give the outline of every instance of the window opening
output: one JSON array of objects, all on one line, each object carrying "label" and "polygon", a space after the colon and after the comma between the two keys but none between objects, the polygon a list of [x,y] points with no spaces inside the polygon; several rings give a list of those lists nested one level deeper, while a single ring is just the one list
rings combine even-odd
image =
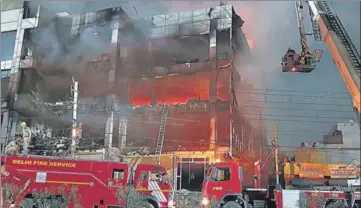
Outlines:
[{"label": "window opening", "polygon": [[220,167],[219,169],[218,167],[215,173],[216,178],[215,176],[215,178],[219,181],[226,181],[230,180],[230,169],[226,167]]},{"label": "window opening", "polygon": [[145,171],[141,171],[140,175],[140,179],[141,181],[145,181],[148,180],[148,172]]},{"label": "window opening", "polygon": [[114,169],[113,171],[112,178],[115,180],[120,180],[124,179],[124,170],[120,169]]}]

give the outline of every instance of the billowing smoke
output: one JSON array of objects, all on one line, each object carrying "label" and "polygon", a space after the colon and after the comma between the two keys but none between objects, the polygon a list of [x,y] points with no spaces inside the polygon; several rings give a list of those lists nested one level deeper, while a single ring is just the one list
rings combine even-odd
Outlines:
[{"label": "billowing smoke", "polygon": [[[239,68],[243,78],[242,79],[255,87],[262,88],[266,86],[264,82],[269,72],[276,70],[280,70],[280,61],[281,57],[285,52],[288,47],[298,48],[298,42],[293,41],[298,38],[291,34],[297,34],[297,25],[295,21],[295,15],[293,2],[279,2],[257,1],[230,1],[229,3],[233,5],[236,12],[245,22],[242,29],[250,43],[252,43],[252,60],[248,60],[248,63],[242,63]],[[200,9],[219,5],[219,2],[213,1],[199,1],[195,2],[191,1],[172,1],[170,2],[163,2],[170,12],[174,12]]]},{"label": "billowing smoke", "polygon": [[86,27],[78,33],[80,33],[78,37],[74,38],[70,36],[71,29],[76,29],[72,25],[72,19],[66,16],[62,18],[57,17],[54,11],[45,9],[46,15],[42,15],[40,22],[39,28],[33,32],[31,39],[33,44],[33,48],[35,53],[42,56],[49,61],[63,62],[69,60],[67,59],[88,54],[98,54],[106,52],[109,49],[111,36],[111,24],[107,22],[100,26]]},{"label": "billowing smoke", "polygon": [[[105,6],[105,3],[100,6],[83,2],[70,3],[50,2],[40,2],[46,12],[42,17],[42,22],[48,22],[37,29],[32,36],[32,40],[35,46],[35,52],[39,53],[51,62],[63,62],[75,57],[92,53],[102,53],[109,49],[110,40],[111,34],[110,25],[107,24],[100,28],[91,27],[84,30],[77,39],[73,39],[69,36],[64,34],[70,33],[70,29],[71,21],[58,22],[54,21],[55,14],[61,12],[66,12],[70,14],[77,14],[90,10],[95,11],[109,7],[116,6],[121,6],[131,18],[146,17],[154,15],[212,7],[219,5],[219,2],[210,1],[198,2],[184,1],[154,2],[153,0],[151,5],[140,2],[113,2],[111,6]],[[265,84],[267,73],[274,70],[280,70],[280,57],[288,47],[293,45],[295,37],[289,35],[289,28],[296,28],[292,2],[239,2],[231,1],[237,13],[245,22],[243,28],[248,39],[252,40],[254,44],[252,51],[252,60],[247,60],[247,63],[243,63],[238,67],[243,80],[248,84],[252,84],[254,88],[266,88]],[[135,22],[134,27],[138,28],[141,32],[140,36],[144,39],[148,38],[150,33],[143,21]],[[122,41],[132,43],[138,39],[132,35],[126,36],[125,34]],[[190,48],[183,48],[183,52],[194,51]],[[257,98],[243,98],[245,100],[253,100]],[[32,5],[39,5],[39,2],[33,2]],[[276,34],[285,34],[280,37]],[[142,64],[142,59],[137,62]],[[138,60],[143,56],[137,56]],[[140,45],[140,48],[147,48]]]}]

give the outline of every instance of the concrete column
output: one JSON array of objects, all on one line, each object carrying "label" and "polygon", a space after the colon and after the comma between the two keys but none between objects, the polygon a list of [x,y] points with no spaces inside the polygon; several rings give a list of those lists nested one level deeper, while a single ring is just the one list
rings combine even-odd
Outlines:
[{"label": "concrete column", "polygon": [[217,20],[213,19],[211,19],[210,22],[210,29],[209,33],[210,37],[209,36],[210,40],[210,48],[209,59],[212,60],[212,59],[216,59],[216,34]]},{"label": "concrete column", "polygon": [[[111,42],[112,46],[111,55],[112,53],[111,62],[111,68],[109,74],[108,86],[114,91],[120,92],[116,98],[114,97],[112,106],[113,106],[112,112],[116,111],[118,115],[116,119],[119,120],[117,144],[122,152],[126,146],[127,121],[128,99],[128,83],[126,78],[126,74],[122,70],[121,64],[122,62],[122,58],[120,53],[122,49],[121,41],[120,40],[121,34],[121,30],[124,25],[124,21],[120,20],[115,20],[113,24],[112,31],[112,35]],[[116,103],[114,102],[116,99]]]},{"label": "concrete column", "polygon": [[122,153],[125,148],[126,148],[127,130],[127,118],[125,116],[121,116],[119,124],[119,140],[121,141],[120,145],[120,149]]},{"label": "concrete column", "polygon": [[217,87],[216,80],[216,70],[215,70],[210,73],[209,91],[209,102],[210,122],[210,128],[211,132],[210,139],[210,149],[213,150],[216,148],[217,133],[216,129],[217,125],[216,118],[216,111],[215,107],[217,98],[217,90],[216,85]]},{"label": "concrete column", "polygon": [[[23,10],[22,8],[18,14],[16,39],[15,42],[13,57],[11,67],[10,77],[9,88],[9,93],[15,101],[17,98],[17,93],[16,95],[17,89],[19,84],[18,83],[20,79],[20,75],[19,71],[21,56],[23,43],[24,33],[24,29],[22,29],[22,21],[24,9]],[[7,137],[12,138],[16,137],[15,136],[15,131],[8,131]],[[10,125],[11,127],[14,122],[16,126],[16,117],[11,117],[13,118],[9,118],[8,122],[11,122]]]},{"label": "concrete column", "polygon": [[[118,36],[119,24],[114,22],[113,26],[111,42],[112,46],[111,45],[110,56],[110,66],[108,76],[108,87],[111,91],[112,94],[115,88],[116,82],[115,83],[116,75],[116,70],[118,66],[119,51],[118,42]],[[107,100],[107,104],[108,118],[106,124],[105,136],[104,145],[104,153],[103,151],[105,161],[110,159],[111,150],[113,141],[114,118],[115,98],[115,96],[114,95],[110,95]]]},{"label": "concrete column", "polygon": [[110,150],[112,147],[113,133],[113,129],[114,113],[115,112],[111,111],[106,123],[105,138],[105,143],[104,147],[105,149],[104,154],[104,158],[105,160],[109,160],[110,158],[111,150]]}]

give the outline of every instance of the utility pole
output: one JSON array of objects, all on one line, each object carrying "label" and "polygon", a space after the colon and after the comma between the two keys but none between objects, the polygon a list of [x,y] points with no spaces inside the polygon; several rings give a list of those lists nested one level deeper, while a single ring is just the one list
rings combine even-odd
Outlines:
[{"label": "utility pole", "polygon": [[279,184],[279,175],[278,158],[278,130],[276,125],[274,128],[274,138],[273,142],[274,148],[275,159],[275,163],[276,179],[276,186],[280,185]]},{"label": "utility pole", "polygon": [[[3,204],[4,204],[3,201],[3,189],[2,178],[2,174],[0,171],[0,207],[4,207]],[[1,85],[2,77],[0,77],[0,97],[2,101],[1,89]],[[0,26],[0,49],[2,45],[1,36],[1,24]],[[0,1],[0,11],[2,11],[2,1]],[[0,160],[2,156],[2,152],[3,152],[1,149],[0,154]],[[2,126],[1,124],[0,131],[1,133],[2,131]],[[0,50],[0,58],[1,56],[2,50]],[[2,104],[1,102],[0,105],[0,109],[2,105]],[[5,146],[8,144],[4,143],[4,147]],[[0,16],[0,23],[1,21],[1,14]],[[7,139],[4,140],[7,141]],[[2,141],[2,138],[1,139]]]},{"label": "utility pole", "polygon": [[73,96],[73,118],[72,129],[71,152],[71,156],[74,160],[75,158],[76,147],[77,133],[77,116],[78,98],[78,81],[74,81],[74,77],[73,80],[73,90],[72,88]]},{"label": "utility pole", "polygon": [[245,132],[243,124],[241,126],[241,151],[244,151],[244,140]]}]

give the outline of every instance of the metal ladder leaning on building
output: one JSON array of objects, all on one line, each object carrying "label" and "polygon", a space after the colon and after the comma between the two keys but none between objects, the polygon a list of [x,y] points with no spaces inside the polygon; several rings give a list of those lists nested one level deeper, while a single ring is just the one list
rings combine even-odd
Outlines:
[{"label": "metal ladder leaning on building", "polygon": [[157,140],[156,145],[156,149],[155,154],[159,156],[159,158],[158,162],[160,162],[164,140],[166,124],[167,124],[168,110],[168,106],[166,105],[164,105],[162,109],[161,116],[159,131]]}]

